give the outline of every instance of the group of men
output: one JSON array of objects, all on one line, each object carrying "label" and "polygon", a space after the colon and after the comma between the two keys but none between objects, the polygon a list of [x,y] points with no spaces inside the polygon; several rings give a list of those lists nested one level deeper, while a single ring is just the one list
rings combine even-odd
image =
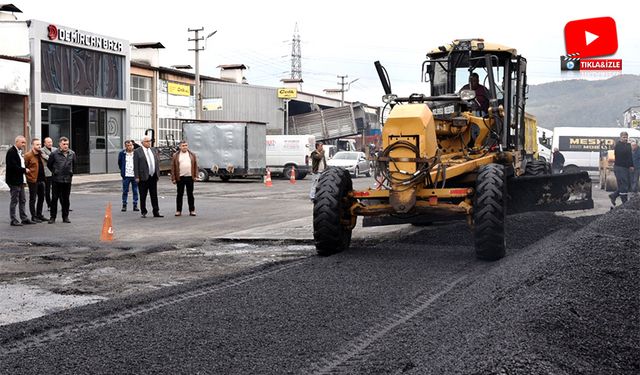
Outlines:
[{"label": "group of men", "polygon": [[[60,201],[62,221],[69,224],[71,182],[77,161],[76,155],[69,147],[69,138],[60,137],[58,148],[53,147],[53,141],[50,137],[45,138],[43,148],[39,138],[32,138],[30,152],[25,152],[27,142],[25,136],[16,136],[14,145],[6,152],[6,182],[10,190],[10,226],[21,226],[44,222],[55,223],[58,212],[58,201]],[[133,211],[139,211],[144,219],[147,215],[146,199],[149,194],[153,217],[161,218],[158,201],[157,184],[160,173],[158,151],[151,146],[151,137],[145,136],[142,140],[142,146],[138,146],[131,140],[125,141],[125,148],[119,153],[118,162],[122,179],[122,211],[126,211],[130,186],[133,194]],[[175,216],[181,216],[184,192],[186,188],[190,216],[196,216],[193,191],[198,169],[196,155],[191,152],[186,141],[181,141],[180,150],[173,155],[171,165],[171,181],[177,185],[176,210]],[[26,211],[26,186],[29,190],[29,216]],[[49,217],[44,217],[43,210],[45,200],[49,211]]]},{"label": "group of men", "polygon": [[[119,154],[118,162],[122,179],[122,211],[127,212],[129,189],[131,185],[133,203],[133,211],[140,211],[143,218],[147,216],[146,199],[148,194],[150,198],[153,217],[159,218],[164,216],[160,214],[157,193],[157,184],[160,174],[158,149],[151,147],[151,139],[148,135],[142,138],[142,146],[137,147],[133,140],[125,140],[125,148]],[[196,155],[189,150],[187,141],[182,140],[179,145],[179,151],[174,154],[171,161],[171,169],[170,174],[172,183],[177,185],[176,208],[175,216],[181,216],[185,189],[186,188],[190,216],[196,216],[194,194],[194,183],[197,177],[198,168]],[[138,201],[140,201],[140,209],[138,209]]]},{"label": "group of men", "polygon": [[[39,138],[33,138],[31,142],[31,150],[25,153],[26,143],[25,136],[17,136],[13,146],[8,149],[6,156],[6,182],[9,187],[11,196],[10,205],[10,225],[17,226],[40,223],[46,221],[50,224],[56,223],[58,200],[61,204],[63,222],[70,223],[69,216],[70,207],[69,198],[74,167],[76,162],[76,155],[69,147],[69,140],[65,137],[60,138],[58,149],[52,146],[53,142],[51,138],[46,138],[43,147]],[[29,190],[29,204],[30,218],[26,212],[26,200],[25,185]],[[50,212],[50,218],[43,216],[43,207],[45,199]],[[16,207],[20,208],[17,216]]]}]

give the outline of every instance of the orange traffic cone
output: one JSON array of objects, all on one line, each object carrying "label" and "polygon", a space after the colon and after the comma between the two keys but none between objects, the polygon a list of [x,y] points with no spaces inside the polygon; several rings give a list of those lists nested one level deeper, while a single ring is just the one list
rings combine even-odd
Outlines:
[{"label": "orange traffic cone", "polygon": [[295,176],[296,174],[295,167],[293,166],[291,167],[290,182],[292,184],[296,184],[296,180]]},{"label": "orange traffic cone", "polygon": [[267,173],[265,179],[265,186],[268,187],[272,187],[272,181],[271,176],[270,169],[267,168]]},{"label": "orange traffic cone", "polygon": [[108,203],[105,213],[100,240],[104,242],[107,241],[112,241],[113,239],[114,232],[112,224],[112,216],[111,203]]}]

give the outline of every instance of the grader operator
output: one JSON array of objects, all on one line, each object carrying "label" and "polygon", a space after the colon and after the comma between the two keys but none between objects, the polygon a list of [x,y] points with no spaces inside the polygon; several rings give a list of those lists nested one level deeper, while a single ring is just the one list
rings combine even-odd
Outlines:
[{"label": "grader operator", "polygon": [[[551,175],[549,163],[537,159],[536,118],[525,113],[526,83],[526,60],[513,48],[485,42],[481,39],[458,40],[430,51],[422,66],[422,80],[430,82],[430,95],[412,94],[407,97],[399,97],[393,93],[385,70],[379,62],[374,63],[385,92],[383,100],[390,109],[382,130],[383,149],[375,161],[379,189],[353,190],[350,174],[339,168],[326,169],[319,179],[313,211],[314,241],[319,255],[329,255],[346,249],[350,246],[351,234],[358,216],[364,216],[363,226],[370,226],[405,223],[420,224],[465,217],[473,229],[476,257],[487,260],[497,260],[505,256],[505,222],[507,213],[541,210],[561,211],[592,208],[591,181],[587,173]],[[471,75],[481,76],[488,98],[477,98],[478,87],[464,87]],[[482,101],[486,99],[489,105],[483,108]]]}]

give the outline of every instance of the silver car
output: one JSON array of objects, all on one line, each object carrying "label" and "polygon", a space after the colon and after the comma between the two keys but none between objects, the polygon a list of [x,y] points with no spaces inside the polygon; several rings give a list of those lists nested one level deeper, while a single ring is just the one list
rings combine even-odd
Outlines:
[{"label": "silver car", "polygon": [[367,177],[371,176],[370,164],[363,152],[345,151],[339,151],[331,159],[327,161],[327,166],[334,166],[344,168],[355,178],[364,173]]}]

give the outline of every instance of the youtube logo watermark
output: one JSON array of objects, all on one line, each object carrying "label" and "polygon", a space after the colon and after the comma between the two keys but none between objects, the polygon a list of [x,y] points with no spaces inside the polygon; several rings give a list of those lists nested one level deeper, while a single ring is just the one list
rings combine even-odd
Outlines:
[{"label": "youtube logo watermark", "polygon": [[594,57],[606,56],[615,54],[618,48],[617,30],[615,20],[610,17],[601,17],[595,18],[570,21],[565,26],[564,31],[566,51],[566,55],[561,56],[561,71],[568,71],[591,70],[622,70],[622,59],[590,59]]}]

